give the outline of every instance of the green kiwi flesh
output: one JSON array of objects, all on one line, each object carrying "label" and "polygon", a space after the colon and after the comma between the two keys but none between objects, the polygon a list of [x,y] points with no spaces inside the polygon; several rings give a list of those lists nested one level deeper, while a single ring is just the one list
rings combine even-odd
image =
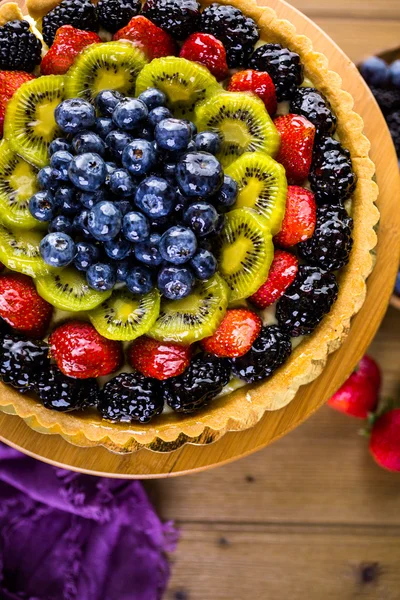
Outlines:
[{"label": "green kiwi flesh", "polygon": [[167,97],[167,106],[177,118],[191,118],[196,104],[213,94],[222,90],[214,76],[202,65],[182,58],[172,57],[155,59],[142,70],[137,79],[136,86],[136,96],[150,87],[156,87],[165,93]]},{"label": "green kiwi flesh", "polygon": [[233,178],[238,184],[238,198],[233,208],[251,207],[265,217],[273,235],[279,232],[285,212],[287,191],[287,181],[284,167],[269,156],[260,152],[244,154],[226,169],[225,174]]},{"label": "green kiwi flesh", "polygon": [[62,270],[58,269],[47,276],[37,278],[36,285],[38,294],[58,309],[67,311],[76,312],[91,310],[99,305],[111,295],[111,291],[102,292],[94,290],[89,287],[83,274],[75,269],[71,268],[67,268]]},{"label": "green kiwi flesh", "polygon": [[111,340],[130,341],[146,333],[154,324],[159,314],[160,308],[160,295],[157,289],[154,289],[148,293],[142,296],[135,296],[125,289],[119,289],[114,291],[110,298],[106,300],[99,306],[93,310],[88,315],[90,320],[98,332],[103,336]]},{"label": "green kiwi flesh", "polygon": [[161,304],[160,314],[153,327],[149,330],[148,335],[158,340],[190,344],[209,336],[213,334],[221,322],[228,306],[229,298],[228,284],[217,274],[207,281],[198,282],[191,295],[181,300],[173,301],[164,300]]},{"label": "green kiwi flesh", "polygon": [[26,274],[32,277],[37,277],[49,274],[53,270],[43,260],[40,254],[39,245],[43,236],[42,232],[34,230],[30,231],[19,229],[11,229],[0,225],[0,262],[4,264],[8,269]]},{"label": "green kiwi flesh", "polygon": [[4,127],[4,135],[13,150],[27,161],[40,168],[48,165],[48,148],[50,144],[61,132],[55,121],[54,113],[56,106],[64,100],[64,76],[54,75],[40,77],[25,83],[19,88],[7,105]]},{"label": "green kiwi flesh", "polygon": [[259,151],[272,156],[279,150],[280,138],[271,118],[268,113],[263,102],[256,96],[246,93],[225,91],[211,98],[196,106],[195,113],[195,123],[199,131],[209,130],[217,132],[221,139],[221,150],[218,157],[224,167],[230,164],[245,152],[255,152]]}]

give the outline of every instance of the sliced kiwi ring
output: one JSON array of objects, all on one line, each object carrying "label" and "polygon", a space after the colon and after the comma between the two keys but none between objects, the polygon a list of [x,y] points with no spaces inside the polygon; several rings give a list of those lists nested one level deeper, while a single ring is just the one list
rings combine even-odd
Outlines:
[{"label": "sliced kiwi ring", "polygon": [[231,291],[231,301],[237,301],[248,297],[255,293],[267,278],[274,253],[274,249],[271,232],[266,219],[252,208],[240,208],[227,213],[224,226],[216,241],[217,247],[216,251],[220,273],[227,283]]},{"label": "sliced kiwi ring", "polygon": [[18,229],[11,229],[0,225],[0,262],[4,264],[8,269],[26,274],[32,277],[37,277],[46,275],[55,270],[45,263],[40,254],[39,244],[43,236],[42,232],[34,230],[30,231]]},{"label": "sliced kiwi ring", "polygon": [[199,282],[189,296],[181,300],[174,301],[162,300],[160,314],[157,320],[148,333],[148,335],[158,340],[189,344],[193,343],[213,334],[223,319],[229,300],[229,290],[227,285],[220,275],[216,274],[210,280]]},{"label": "sliced kiwi ring", "polygon": [[234,179],[238,184],[238,195],[237,200],[233,208],[249,207],[265,217],[273,235],[279,232],[285,212],[287,192],[287,181],[284,167],[269,156],[260,152],[244,154],[227,168],[225,173]]},{"label": "sliced kiwi ring", "polygon": [[154,289],[148,293],[142,296],[135,296],[125,289],[118,289],[98,307],[88,313],[89,318],[96,329],[101,335],[111,340],[130,341],[145,334],[154,324],[159,314],[160,308],[160,295],[158,290]]}]

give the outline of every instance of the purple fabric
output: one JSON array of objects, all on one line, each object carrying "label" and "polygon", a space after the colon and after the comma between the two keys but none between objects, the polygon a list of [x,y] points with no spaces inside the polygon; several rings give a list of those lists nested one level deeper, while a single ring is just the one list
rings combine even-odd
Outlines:
[{"label": "purple fabric", "polygon": [[169,575],[169,566],[164,552],[174,550],[177,539],[176,531],[171,523],[161,523],[139,482],[98,478],[55,468],[30,458],[0,443],[0,600],[156,600],[162,598]]}]

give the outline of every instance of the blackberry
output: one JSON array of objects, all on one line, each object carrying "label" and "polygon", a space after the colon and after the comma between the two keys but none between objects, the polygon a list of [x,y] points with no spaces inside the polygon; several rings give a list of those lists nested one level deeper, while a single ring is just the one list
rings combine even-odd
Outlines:
[{"label": "blackberry", "polygon": [[62,412],[68,412],[83,409],[98,403],[99,391],[96,379],[77,379],[71,378],[65,375],[55,366],[51,365],[49,370],[42,370],[38,377],[36,384],[35,389],[44,407],[50,409]]},{"label": "blackberry", "polygon": [[330,103],[323,94],[314,88],[304,87],[300,87],[296,89],[290,103],[290,112],[304,116],[315,126],[317,135],[331,135],[335,132],[337,119],[331,109]]},{"label": "blackberry", "polygon": [[290,337],[276,325],[270,325],[262,328],[260,333],[249,352],[242,357],[231,359],[232,371],[234,375],[247,382],[252,383],[261,381],[272,375],[274,371],[284,363],[291,354],[292,349]]},{"label": "blackberry", "polygon": [[400,157],[400,112],[391,114],[387,118],[387,124],[389,128],[395,147],[397,153]]},{"label": "blackberry", "polygon": [[147,0],[142,9],[142,14],[168,33],[177,40],[184,40],[192,33],[198,30],[198,26],[200,14],[200,4],[195,0]]},{"label": "blackberry", "polygon": [[138,373],[122,373],[110,380],[104,387],[98,407],[98,409],[104,419],[114,422],[121,422],[130,423],[136,421],[142,423],[146,423],[162,412],[164,403],[159,383],[153,379],[147,378]]},{"label": "blackberry", "polygon": [[315,194],[317,202],[321,204],[337,204],[343,202],[351,196],[355,189],[357,179],[352,167],[352,163],[349,151],[343,148],[337,141],[332,138],[323,138],[314,146],[313,160],[309,176],[311,188]]},{"label": "blackberry", "polygon": [[36,65],[40,64],[41,60],[41,53],[42,45],[39,39],[32,33],[28,22],[24,20],[16,20],[8,22],[0,28],[0,70],[21,71],[29,72],[33,71]]},{"label": "blackberry", "polygon": [[42,32],[44,40],[49,47],[51,46],[58,28],[64,25],[70,25],[79,29],[89,31],[98,31],[98,22],[96,8],[89,0],[61,0],[63,1],[43,17],[42,26]]},{"label": "blackberry", "polygon": [[309,239],[297,245],[299,255],[308,263],[329,271],[340,269],[348,263],[353,241],[351,235],[353,227],[353,220],[348,214],[343,206],[329,206],[325,205],[317,208],[317,214],[316,227],[313,236]]},{"label": "blackberry", "polygon": [[330,310],[337,297],[338,291],[338,285],[334,274],[322,270],[317,267],[301,265],[296,278],[277,303],[276,317],[280,326],[292,337],[310,334]]},{"label": "blackberry", "polygon": [[226,50],[227,58],[228,68],[244,67],[255,45],[259,38],[259,32],[258,27],[253,19],[244,15],[241,10],[232,6],[214,3],[205,8],[201,15],[200,22],[199,31],[214,35],[218,39],[222,42]]},{"label": "blackberry", "polygon": [[13,386],[21,393],[23,393],[34,390],[39,374],[43,370],[47,371],[49,365],[48,350],[48,345],[41,341],[25,339],[24,337],[10,333],[6,333],[0,343],[0,379],[5,383]]},{"label": "blackberry", "polygon": [[99,23],[103,28],[112,33],[114,33],[128,24],[133,17],[139,14],[141,8],[141,4],[140,0],[99,0],[97,7]]},{"label": "blackberry", "polygon": [[383,114],[386,116],[395,111],[400,111],[400,90],[396,89],[378,88],[379,87],[369,86]]},{"label": "blackberry", "polygon": [[170,379],[163,382],[164,397],[170,407],[175,411],[181,413],[190,413],[198,410],[203,407],[222,391],[223,387],[229,382],[231,373],[229,362],[211,355],[198,354],[194,357],[186,371],[182,375]]},{"label": "blackberry", "polygon": [[249,67],[256,70],[268,72],[276,88],[277,97],[278,101],[290,100],[303,81],[303,66],[297,53],[292,52],[278,44],[265,44],[256,49],[249,61]]}]

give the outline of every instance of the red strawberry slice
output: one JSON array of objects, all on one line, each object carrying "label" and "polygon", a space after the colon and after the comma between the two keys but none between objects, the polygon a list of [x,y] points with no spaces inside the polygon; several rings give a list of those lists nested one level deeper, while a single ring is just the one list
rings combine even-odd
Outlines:
[{"label": "red strawberry slice", "polygon": [[281,143],[279,153],[275,159],[285,167],[288,183],[301,184],[309,175],[312,160],[312,156],[315,134],[315,126],[304,117],[299,115],[289,114],[288,115],[280,116],[275,119],[274,123],[281,137]]},{"label": "red strawberry slice", "polygon": [[14,94],[22,84],[35,78],[34,76],[22,71],[0,71],[0,135],[2,135],[6,108],[9,101]]},{"label": "red strawberry slice", "polygon": [[369,446],[370,451],[377,464],[389,471],[400,472],[400,409],[395,409],[387,412],[377,419],[372,429]]},{"label": "red strawberry slice", "polygon": [[280,232],[274,238],[274,243],[286,248],[293,246],[311,237],[314,233],[316,222],[316,204],[314,194],[310,191],[304,188],[297,186],[288,186],[288,190],[286,202],[286,209]]},{"label": "red strawberry slice", "polygon": [[95,33],[78,29],[70,25],[64,25],[58,29],[53,43],[50,49],[43,59],[41,65],[41,71],[42,75],[59,74],[65,74],[74,62],[78,54],[86,47],[94,43],[99,43],[103,40]]},{"label": "red strawberry slice", "polygon": [[142,16],[134,16],[126,26],[118,31],[113,37],[114,40],[127,40],[133,43],[143,51],[150,60],[157,58],[168,56],[175,56],[177,52],[176,44],[172,37],[162,29],[158,27],[148,19]]},{"label": "red strawberry slice", "polygon": [[219,81],[225,79],[228,75],[228,67],[226,57],[226,51],[221,41],[210,34],[202,33],[195,33],[188,37],[183,45],[179,56],[188,60],[199,63],[205,66]]},{"label": "red strawberry slice", "polygon": [[228,357],[230,358],[242,356],[248,352],[261,331],[262,325],[262,319],[255,313],[247,309],[230,309],[226,313],[219,327],[213,335],[202,340],[201,344],[205,350],[219,357]]},{"label": "red strawberry slice", "polygon": [[271,115],[275,114],[277,107],[277,99],[275,86],[270,75],[266,72],[251,70],[239,71],[232,76],[227,87],[228,91],[247,92],[245,91],[252,92],[260,97],[263,101],[269,114]]},{"label": "red strawberry slice", "polygon": [[133,342],[128,351],[128,360],[132,367],[147,377],[163,380],[182,374],[189,365],[192,351],[190,346],[182,346],[174,343],[160,342],[146,336],[142,336]]},{"label": "red strawberry slice", "polygon": [[280,250],[276,250],[274,254],[274,258],[269,271],[268,278],[255,294],[248,299],[260,309],[264,309],[273,304],[279,299],[294,280],[298,271],[298,260],[293,254]]}]

